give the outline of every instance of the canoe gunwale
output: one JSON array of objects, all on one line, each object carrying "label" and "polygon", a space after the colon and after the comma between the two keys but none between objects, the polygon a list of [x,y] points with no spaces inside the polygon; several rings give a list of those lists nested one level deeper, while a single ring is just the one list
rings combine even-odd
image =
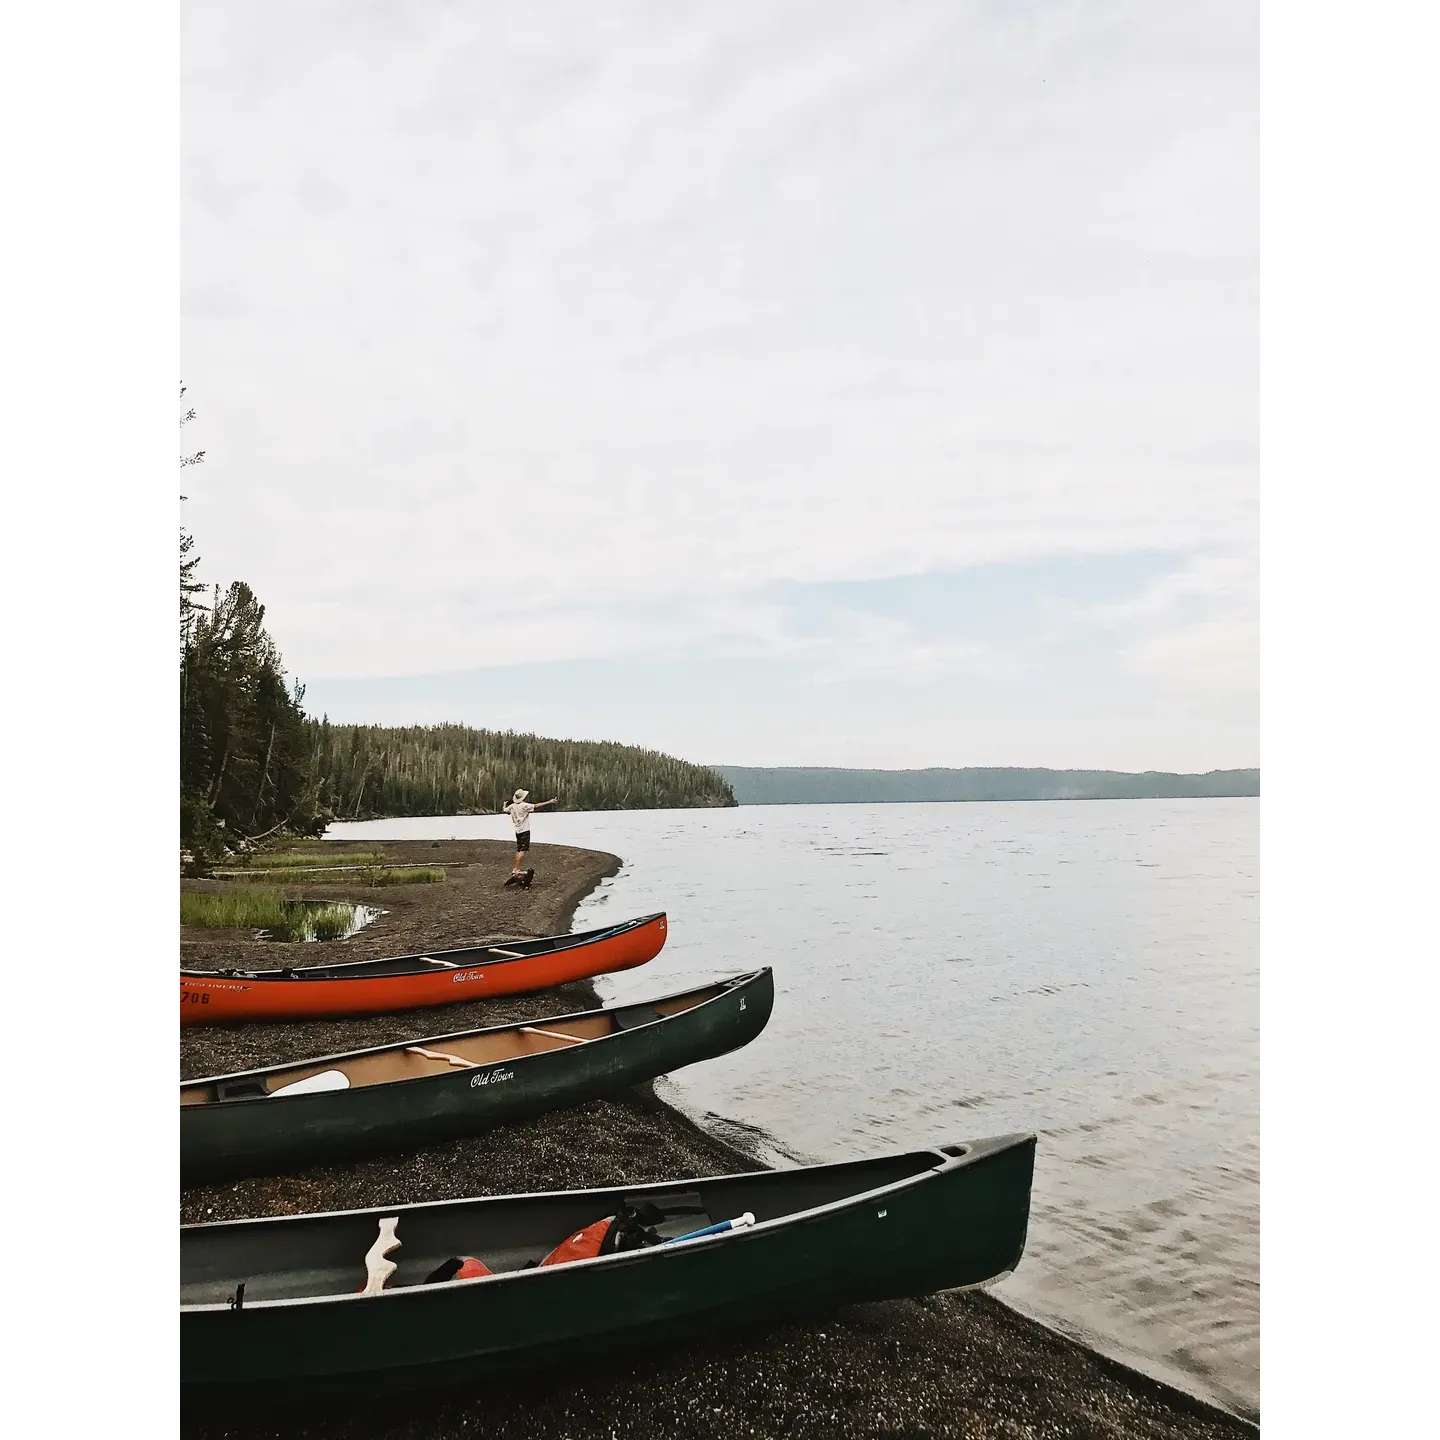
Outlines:
[{"label": "canoe gunwale", "polygon": [[[577,1039],[587,1047],[647,1031],[652,1026],[697,1013],[758,982],[772,967],[761,967],[751,971],[695,985],[665,995],[532,1020],[507,1022],[408,1040],[392,1041],[351,1051],[315,1056],[247,1070],[180,1081],[180,1091],[319,1066],[419,1046],[434,1046],[444,1042],[515,1031],[526,1026],[558,1025],[569,1021],[594,1018],[644,1006],[655,1006],[718,986],[720,992],[675,1015],[658,1015],[652,1020],[606,1035]],[[252,1103],[267,1104],[273,1100],[304,1101],[312,1096],[269,1093],[208,1102],[228,1110]],[[452,1075],[442,1073],[404,1077],[355,1088],[371,1090],[384,1087],[453,1079]]]},{"label": "canoe gunwale", "polygon": [[[495,954],[495,947],[477,945],[360,960],[340,960],[316,966],[279,966],[256,970],[230,969],[207,970],[181,967],[181,980],[209,981],[237,979],[289,986],[301,981],[342,981],[397,979],[432,973],[420,967],[420,963],[466,953],[483,957],[451,968],[459,971],[475,968],[493,969],[525,960],[533,960],[591,944],[601,943],[668,917],[663,910],[593,930],[558,936],[535,937],[498,943],[508,946],[547,945],[551,948],[509,955]],[[417,962],[415,968],[387,975],[329,974],[322,972],[401,964],[407,961]]]},{"label": "canoe gunwale", "polygon": [[[972,1167],[1014,1148],[1037,1143],[1034,1132],[1017,1132],[948,1146],[937,1146],[821,1166],[801,1167],[809,1171],[842,1170],[876,1161],[932,1158],[937,1162],[897,1181],[720,1234],[697,1237],[680,1244],[629,1251],[569,1262],[562,1266],[521,1269],[446,1283],[445,1291],[476,1285],[535,1280],[548,1275],[553,1281],[581,1269],[602,1265],[618,1268],[655,1262],[662,1248],[693,1252],[704,1245],[749,1243],[780,1230],[882,1202],[960,1169]],[[478,1200],[517,1202],[563,1197],[614,1196],[617,1186],[418,1202],[349,1211],[319,1212],[305,1216],[283,1215],[181,1225],[181,1235],[191,1231],[213,1232],[226,1228],[365,1216],[378,1218],[473,1204]],[[409,1285],[376,1295],[340,1294],[247,1300],[244,1309],[297,1309],[356,1301],[416,1299],[434,1288],[423,1285]],[[622,1187],[627,1196],[672,1192],[678,1182],[674,1180]],[[744,1171],[722,1176],[697,1177],[700,1183],[716,1184],[787,1172]],[[180,1305],[181,1315],[223,1312],[231,1308],[229,1301]]]}]

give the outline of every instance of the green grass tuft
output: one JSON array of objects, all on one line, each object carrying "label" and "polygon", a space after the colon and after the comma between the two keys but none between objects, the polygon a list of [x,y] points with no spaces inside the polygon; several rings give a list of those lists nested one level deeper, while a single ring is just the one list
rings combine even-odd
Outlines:
[{"label": "green grass tuft", "polygon": [[211,878],[226,884],[265,885],[273,886],[278,883],[310,884],[338,883],[345,877],[336,875],[327,881],[322,875],[296,874],[292,876],[287,874],[277,875],[271,872],[259,871],[252,872],[238,871],[219,873]]},{"label": "green grass tuft", "polygon": [[355,924],[355,906],[341,902],[316,903],[291,901],[278,891],[241,890],[234,893],[181,893],[181,924],[211,928],[241,928],[267,931],[274,939],[295,942],[311,939],[332,940],[344,937]]},{"label": "green grass tuft", "polygon": [[375,850],[340,852],[332,848],[328,851],[262,853],[253,855],[249,866],[254,870],[297,868],[327,868],[333,866],[350,866],[382,863],[388,858],[384,852]]},{"label": "green grass tuft", "polygon": [[232,893],[195,893],[182,891],[180,899],[180,918],[183,925],[212,928],[221,927],[269,928],[286,923],[289,901],[280,891],[246,891]]},{"label": "green grass tuft", "polygon": [[298,923],[286,937],[292,940],[302,940],[308,937],[318,941],[336,940],[346,935],[354,923],[354,907],[342,904],[335,904],[312,910],[307,914],[295,916]]},{"label": "green grass tuft", "polygon": [[289,874],[279,877],[262,871],[229,873],[216,877],[227,884],[274,885],[278,877],[284,882],[304,883],[310,885],[330,885],[383,886],[444,883],[445,871],[439,867],[395,868],[370,866],[363,869],[330,875],[323,872]]}]

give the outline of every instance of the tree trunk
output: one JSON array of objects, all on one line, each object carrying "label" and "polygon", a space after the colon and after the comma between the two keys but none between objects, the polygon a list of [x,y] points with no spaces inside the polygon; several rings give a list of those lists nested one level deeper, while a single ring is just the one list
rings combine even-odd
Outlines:
[{"label": "tree trunk", "polygon": [[222,759],[214,782],[208,797],[208,803],[213,807],[218,798],[229,757],[229,749],[228,744],[222,755]]},{"label": "tree trunk", "polygon": [[269,738],[258,789],[255,810],[255,820],[259,822],[264,789],[268,778],[268,772],[273,750],[273,743],[275,736],[275,727],[273,722],[270,727]]}]

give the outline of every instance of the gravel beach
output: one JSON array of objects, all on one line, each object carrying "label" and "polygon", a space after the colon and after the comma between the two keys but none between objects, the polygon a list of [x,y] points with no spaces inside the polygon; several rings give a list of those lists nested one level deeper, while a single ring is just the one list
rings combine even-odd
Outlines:
[{"label": "gravel beach", "polygon": [[[824,1437],[1199,1437],[1252,1436],[1256,1428],[1114,1363],[977,1293],[844,1308],[803,1323],[771,1327],[456,1393],[274,1412],[185,1413],[182,1428],[194,1437],[485,1437],[489,1440],[653,1440],[674,1436],[807,1440]],[[482,1194],[657,1181],[762,1168],[757,1160],[721,1142],[655,1099],[648,1085],[614,1101],[595,1102],[415,1153],[183,1190],[181,1222],[355,1208]],[[528,890],[502,888],[513,852],[506,841],[385,843],[391,861],[446,865],[445,884],[366,889],[351,876],[311,877],[284,887],[299,898],[356,900],[388,912],[351,939],[323,950],[360,958],[563,932],[582,898],[620,865],[615,856],[563,846],[534,846],[535,884]],[[182,1078],[221,1073],[377,1043],[583,1008],[598,1003],[589,982],[534,995],[348,1020],[183,1029],[180,1040]],[[296,951],[240,932],[183,930],[182,963],[193,967],[275,965]],[[217,888],[222,882],[186,882],[186,888]]]}]

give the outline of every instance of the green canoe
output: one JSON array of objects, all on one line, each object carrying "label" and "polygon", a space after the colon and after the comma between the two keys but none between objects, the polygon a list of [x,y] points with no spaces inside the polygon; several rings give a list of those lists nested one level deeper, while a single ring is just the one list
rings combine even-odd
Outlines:
[{"label": "green canoe", "polygon": [[[181,1228],[181,1377],[186,1404],[213,1400],[227,1403],[459,1384],[483,1376],[566,1363],[620,1348],[631,1351],[720,1328],[760,1325],[840,1303],[878,1300],[986,1284],[1014,1270],[1025,1247],[1035,1146],[1034,1135],[1013,1135],[870,1160],[646,1186],[461,1200],[372,1210],[189,1226]],[[642,1201],[656,1207],[667,1239],[740,1216],[756,1222],[721,1234],[531,1269],[568,1236]],[[469,1256],[494,1273],[471,1279],[435,1280],[451,1258]],[[358,1294],[374,1271],[396,1267],[378,1293]]]},{"label": "green canoe", "polygon": [[639,1003],[405,1041],[240,1073],[185,1082],[180,1087],[182,1184],[419,1146],[478,1132],[494,1125],[607,1095],[746,1045],[764,1029],[773,1007],[773,973],[768,968]]}]

